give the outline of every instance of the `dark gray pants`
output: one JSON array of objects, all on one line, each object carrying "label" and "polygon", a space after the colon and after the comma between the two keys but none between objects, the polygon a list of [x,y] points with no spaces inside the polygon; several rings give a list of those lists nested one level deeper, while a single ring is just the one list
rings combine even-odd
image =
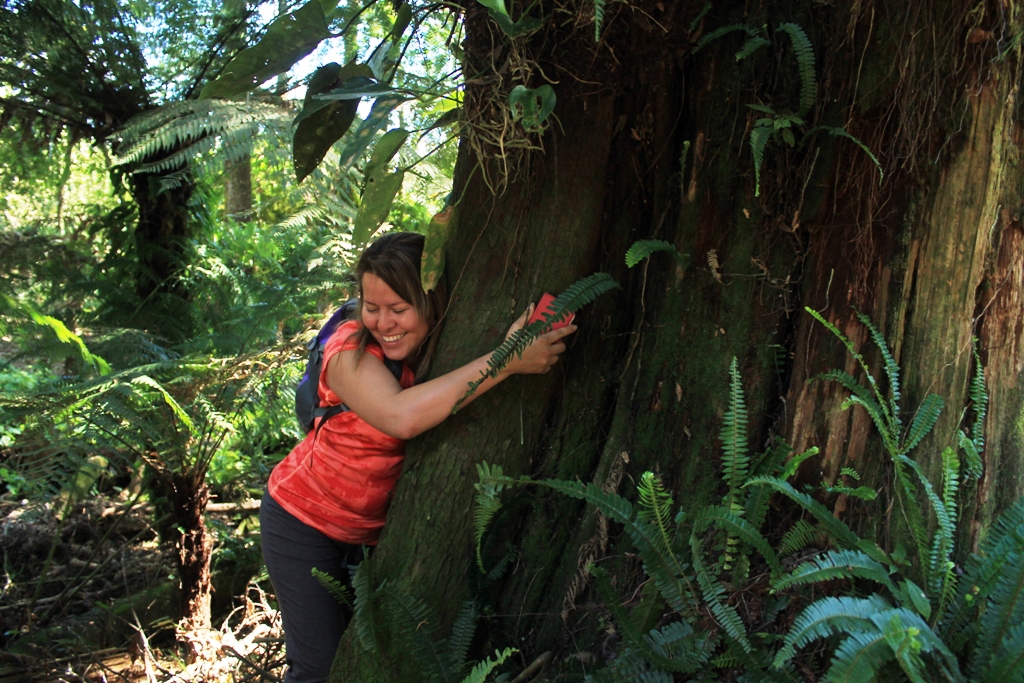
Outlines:
[{"label": "dark gray pants", "polygon": [[296,519],[266,492],[262,500],[260,512],[261,538],[263,557],[276,594],[285,632],[287,671],[284,683],[322,683],[326,681],[340,640],[349,620],[348,609],[326,590],[310,571],[315,568],[336,578],[344,585],[350,585],[349,565],[357,564],[363,557],[362,547],[336,541]]}]

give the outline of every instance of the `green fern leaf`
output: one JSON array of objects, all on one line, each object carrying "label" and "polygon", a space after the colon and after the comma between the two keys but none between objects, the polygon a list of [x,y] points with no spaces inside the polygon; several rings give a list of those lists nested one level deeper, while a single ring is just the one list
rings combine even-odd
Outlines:
[{"label": "green fern leaf", "polygon": [[482,574],[488,574],[487,570],[484,566],[482,556],[482,540],[488,526],[501,507],[499,495],[504,488],[512,483],[512,479],[504,476],[500,465],[490,465],[486,462],[482,462],[477,465],[478,482],[473,485],[477,491],[474,515],[474,532],[476,547],[476,558],[478,568]]},{"label": "green fern leaf", "polygon": [[559,295],[549,306],[549,312],[542,313],[542,319],[527,325],[509,336],[492,354],[488,361],[488,370],[477,380],[470,382],[466,393],[454,407],[453,412],[457,410],[465,400],[472,396],[483,381],[497,376],[514,355],[519,355],[553,323],[564,319],[601,295],[619,286],[608,274],[596,273],[576,282]]},{"label": "green fern leaf", "polygon": [[702,511],[695,516],[690,538],[691,558],[697,582],[700,587],[702,596],[707,603],[716,620],[730,638],[745,652],[749,653],[754,649],[746,635],[745,627],[736,610],[725,602],[725,589],[719,580],[705,566],[703,560],[703,545],[700,535],[712,524],[731,516],[734,521],[739,519],[723,508],[714,507]]},{"label": "green fern leaf", "polygon": [[905,454],[909,453],[933,428],[944,406],[943,400],[935,394],[929,394],[922,403],[911,424],[909,432],[900,450]]},{"label": "green fern leaf", "polygon": [[777,30],[785,32],[790,38],[797,61],[801,80],[801,89],[799,115],[803,116],[811,111],[815,103],[817,91],[815,64],[813,48],[809,39],[803,29],[795,23],[782,23]]},{"label": "green fern leaf", "polygon": [[785,557],[816,543],[821,535],[817,529],[805,520],[801,519],[788,529],[779,543],[777,550],[777,555],[781,557]]},{"label": "green fern leaf", "polygon": [[749,36],[740,49],[735,55],[735,60],[738,62],[749,57],[755,52],[761,48],[771,44],[769,40],[759,33],[758,35]]},{"label": "green fern leaf", "polygon": [[830,683],[875,683],[880,669],[894,659],[894,653],[884,635],[877,631],[857,631],[850,634],[840,645],[835,652],[824,680]]},{"label": "green fern leaf", "polygon": [[860,632],[876,630],[870,617],[892,607],[887,601],[879,595],[872,595],[865,598],[845,596],[822,598],[809,605],[796,618],[773,662],[773,667],[780,668],[794,656],[797,650],[818,639]]},{"label": "green fern leaf", "polygon": [[359,564],[352,581],[354,596],[353,621],[359,641],[365,651],[370,652],[380,652],[375,612],[376,592],[372,586],[371,567],[371,561],[365,557]]},{"label": "green fern leaf", "polygon": [[[1024,622],[1024,554],[1018,551],[1010,554],[998,575],[978,624],[978,634],[970,668],[971,675],[976,680],[993,680],[986,675],[997,662],[1000,645],[1011,636],[1011,631]],[[1020,534],[1020,527],[1016,533]]]},{"label": "green fern leaf", "polygon": [[994,683],[1024,680],[1024,623],[1019,623],[1011,628],[1000,644],[985,675],[984,681],[990,681]]},{"label": "green fern leaf", "polygon": [[760,178],[761,170],[764,158],[765,149],[772,134],[772,129],[762,126],[756,126],[750,130],[749,143],[754,163],[755,177],[755,197],[759,197],[760,187]]},{"label": "green fern leaf", "polygon": [[705,528],[712,524],[724,530],[733,537],[754,548],[763,556],[771,571],[772,577],[779,577],[782,573],[782,569],[776,554],[762,534],[747,521],[733,511],[723,506],[709,506],[694,517],[695,528]]},{"label": "green fern leaf", "polygon": [[606,0],[593,0],[594,12],[594,21],[595,25],[594,32],[594,38],[595,42],[599,42],[600,40],[601,29],[603,25],[605,12]]},{"label": "green fern leaf", "polygon": [[640,504],[637,514],[638,518],[652,525],[657,532],[659,540],[659,550],[666,555],[674,555],[672,538],[674,529],[670,528],[672,524],[672,513],[673,501],[670,494],[666,490],[657,476],[650,471],[643,473],[637,488]]},{"label": "green fern leaf", "polygon": [[744,31],[750,36],[757,35],[757,31],[746,24],[738,23],[721,27],[702,36],[694,45],[690,54],[695,54],[705,47],[710,42],[735,31]]},{"label": "green fern leaf", "polygon": [[311,571],[313,576],[327,591],[331,595],[341,603],[352,609],[353,603],[351,593],[347,586],[343,585],[338,579],[329,574],[314,567]]},{"label": "green fern leaf", "polygon": [[454,671],[461,670],[464,666],[471,642],[476,629],[477,621],[479,615],[476,602],[468,599],[461,604],[452,627],[452,634],[447,643],[448,651],[449,668]]},{"label": "green fern leaf", "polygon": [[819,131],[823,131],[834,137],[841,137],[850,140],[860,148],[869,158],[874,164],[879,173],[879,185],[884,181],[884,170],[878,159],[869,147],[858,138],[841,127],[820,126],[811,129],[807,133],[807,137]]},{"label": "green fern leaf", "polygon": [[669,242],[662,240],[640,240],[635,242],[626,252],[625,260],[627,267],[632,268],[643,260],[650,257],[654,253],[661,251],[668,251],[672,253],[680,264],[685,268],[689,263],[688,255],[681,254],[677,248]]},{"label": "green fern leaf", "polygon": [[848,579],[859,578],[874,581],[889,589],[890,593],[897,594],[897,589],[889,577],[888,568],[858,550],[840,550],[826,552],[799,566],[791,573],[773,582],[772,587],[776,592],[796,586],[838,579]]},{"label": "green fern leaf", "polygon": [[494,659],[487,658],[477,664],[466,678],[461,683],[484,683],[493,670],[502,664],[508,657],[519,651],[514,648],[506,648],[500,652],[496,651]]},{"label": "green fern leaf", "polygon": [[806,494],[797,491],[788,483],[775,477],[752,477],[744,486],[768,486],[783,494],[812,514],[831,539],[839,546],[850,549],[856,548],[861,540],[847,525],[840,520],[826,507]]}]

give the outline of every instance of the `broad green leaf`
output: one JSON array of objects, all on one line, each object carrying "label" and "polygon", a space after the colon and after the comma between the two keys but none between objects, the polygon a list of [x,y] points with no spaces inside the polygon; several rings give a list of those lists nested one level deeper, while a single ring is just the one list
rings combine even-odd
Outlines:
[{"label": "broad green leaf", "polygon": [[518,22],[513,22],[507,13],[502,13],[493,9],[489,9],[488,14],[499,26],[506,35],[510,38],[516,38],[535,31],[541,27],[542,23],[541,19],[526,17],[522,17]]},{"label": "broad green leaf", "polygon": [[434,216],[427,227],[425,235],[425,242],[421,260],[421,283],[424,291],[428,292],[436,288],[444,267],[445,259],[445,249],[453,224],[451,220],[454,212],[454,206],[449,206]]},{"label": "broad green leaf", "polygon": [[355,118],[359,100],[327,100],[317,97],[320,93],[330,90],[340,84],[347,83],[354,88],[370,82],[368,78],[370,72],[367,66],[351,63],[343,67],[332,63],[319,68],[310,81],[302,110],[295,120],[293,138],[293,159],[297,179],[299,183],[316,168],[330,149],[350,128]]},{"label": "broad green leaf", "polygon": [[370,157],[365,174],[367,181],[376,173],[380,172],[395,156],[408,137],[409,132],[403,129],[397,128],[389,131],[382,136],[377,143]]},{"label": "broad green leaf", "polygon": [[228,98],[248,92],[274,76],[287,70],[314,50],[320,42],[331,36],[321,0],[311,0],[306,5],[274,20],[258,43],[244,50],[231,60],[219,77],[205,86],[200,95],[201,99],[215,97]]},{"label": "broad green leaf", "polygon": [[396,95],[384,95],[375,101],[368,116],[350,136],[341,153],[339,168],[343,172],[349,168],[362,154],[368,146],[376,132],[387,123],[391,111],[406,99]]},{"label": "broad green leaf", "polygon": [[508,16],[508,14],[504,0],[479,0],[480,4],[495,12],[502,14],[500,15]]},{"label": "broad green leaf", "polygon": [[[378,96],[398,93],[395,89],[387,84],[376,83],[368,79],[364,81],[348,83],[317,95],[317,99],[325,101],[340,100],[358,100],[366,96]],[[367,65],[368,76],[375,77],[371,68]]]},{"label": "broad green leaf", "polygon": [[931,606],[927,596],[921,588],[911,580],[907,579],[903,582],[902,586],[909,598],[915,610],[925,619],[931,618]]},{"label": "broad green leaf", "polygon": [[355,245],[362,245],[368,241],[387,217],[395,197],[402,185],[404,178],[404,171],[397,171],[393,173],[369,178],[363,193],[361,205],[354,222],[353,235],[353,241]]},{"label": "broad green leaf", "polygon": [[509,104],[514,120],[521,120],[523,125],[527,130],[536,131],[543,130],[544,122],[553,110],[556,103],[556,96],[553,88],[546,84],[534,89],[529,89],[521,85],[515,86],[509,96]]}]

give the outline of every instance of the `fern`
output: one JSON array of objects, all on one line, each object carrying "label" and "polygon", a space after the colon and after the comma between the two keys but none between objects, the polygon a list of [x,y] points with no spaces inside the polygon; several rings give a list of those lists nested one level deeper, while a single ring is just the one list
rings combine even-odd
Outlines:
[{"label": "fern", "polygon": [[509,657],[519,651],[514,648],[506,648],[500,652],[495,651],[495,659],[487,658],[478,663],[472,670],[462,683],[483,683],[494,669],[499,666]]},{"label": "fern", "polygon": [[891,608],[891,604],[879,595],[871,595],[865,598],[859,598],[847,596],[826,597],[816,601],[803,610],[794,622],[773,662],[773,667],[779,669],[794,656],[797,650],[818,639],[869,629],[872,625],[871,616]]},{"label": "fern", "polygon": [[779,556],[784,557],[792,554],[817,542],[820,536],[819,530],[805,520],[801,519],[788,529],[779,543],[776,551]]},{"label": "fern", "polygon": [[[730,366],[730,382],[729,405],[723,417],[723,424],[720,436],[723,445],[722,476],[728,488],[723,504],[736,515],[742,515],[744,511],[741,504],[742,488],[747,479],[749,464],[746,435],[747,415],[738,368],[738,361],[734,356]],[[723,569],[730,570],[738,541],[734,536],[727,535]]]},{"label": "fern", "polygon": [[755,52],[761,48],[771,44],[769,40],[761,34],[749,36],[740,49],[735,55],[735,60],[738,62],[749,57]]},{"label": "fern", "polygon": [[903,453],[907,453],[919,444],[922,439],[929,433],[934,426],[944,406],[943,400],[935,394],[929,394],[922,403],[912,422],[906,439],[900,448]]},{"label": "fern", "polygon": [[181,183],[190,164],[195,163],[202,167],[220,166],[225,161],[238,161],[250,154],[259,135],[269,129],[284,136],[292,113],[284,107],[256,102],[236,102],[221,100],[186,100],[165,105],[155,112],[144,114],[134,118],[114,137],[119,153],[113,165],[130,169],[134,173],[168,174],[163,179],[163,187],[173,187]]},{"label": "fern", "polygon": [[744,31],[750,36],[757,35],[757,31],[746,24],[737,23],[721,27],[702,36],[694,45],[690,54],[695,54],[712,41],[733,32],[740,31]]},{"label": "fern", "polygon": [[352,595],[347,586],[343,585],[338,579],[331,575],[314,567],[311,571],[313,576],[327,591],[332,596],[337,600],[351,609],[353,605]]},{"label": "fern", "polygon": [[447,646],[448,650],[447,654],[451,669],[460,670],[464,666],[475,631],[479,613],[476,602],[468,599],[461,604],[452,627],[452,634],[448,640]]},{"label": "fern", "polygon": [[871,580],[887,588],[894,595],[898,590],[889,577],[889,568],[878,562],[859,550],[839,550],[824,553],[798,567],[791,573],[772,583],[773,590],[778,591],[801,585],[837,579],[851,579],[858,578]]},{"label": "fern", "polygon": [[364,558],[353,575],[352,582],[354,592],[353,621],[359,641],[365,651],[370,652],[378,652],[380,648],[375,613],[376,593],[372,585],[371,568],[372,562]]},{"label": "fern", "polygon": [[773,477],[765,477],[752,477],[744,486],[768,486],[788,497],[813,515],[820,524],[822,528],[834,542],[842,547],[852,549],[857,547],[861,539],[844,523],[833,515],[831,511],[807,494],[796,491],[789,483]]},{"label": "fern", "polygon": [[595,42],[599,42],[605,14],[606,0],[593,0],[594,12],[594,22],[595,26],[594,31],[594,38]]},{"label": "fern", "polygon": [[511,479],[504,476],[500,465],[490,465],[484,462],[477,464],[478,482],[474,483],[474,487],[477,491],[474,513],[474,534],[476,546],[476,558],[478,568],[482,574],[487,574],[482,557],[482,540],[487,528],[495,515],[501,507],[499,495],[506,485],[511,484]]},{"label": "fern", "polygon": [[521,356],[524,350],[535,340],[553,323],[564,319],[601,295],[619,286],[608,274],[596,273],[576,282],[559,295],[549,306],[548,312],[542,313],[542,319],[526,325],[509,336],[492,354],[488,361],[488,370],[482,373],[479,379],[469,383],[467,391],[454,407],[453,412],[457,410],[465,400],[472,396],[480,385],[489,378],[495,378],[516,354]]},{"label": "fern", "polygon": [[754,163],[755,177],[755,197],[759,197],[760,187],[760,176],[764,158],[765,149],[769,140],[772,135],[772,129],[762,126],[755,126],[750,130],[749,143]]},{"label": "fern", "polygon": [[722,519],[731,513],[727,509],[713,507],[702,511],[695,518],[690,537],[691,559],[697,581],[701,589],[701,593],[716,620],[729,636],[733,640],[748,654],[753,648],[747,637],[743,623],[735,609],[725,601],[725,590],[718,578],[713,575],[705,565],[703,559],[703,546],[700,536],[717,518]]},{"label": "fern", "polygon": [[638,519],[642,520],[653,526],[657,533],[659,551],[666,556],[676,558],[673,550],[672,529],[672,511],[673,501],[670,494],[666,491],[659,478],[651,472],[644,472],[637,487],[640,502],[640,506],[637,515]]},{"label": "fern", "polygon": [[626,253],[625,260],[627,267],[632,268],[638,264],[643,260],[660,251],[667,251],[672,253],[679,264],[685,268],[689,262],[689,256],[681,254],[676,246],[666,241],[662,240],[638,240],[632,244]]},{"label": "fern", "polygon": [[778,27],[777,31],[783,31],[790,37],[798,65],[801,81],[801,89],[799,115],[803,116],[812,109],[816,100],[816,80],[814,53],[810,41],[802,28],[794,23],[783,23]]},{"label": "fern", "polygon": [[819,131],[823,131],[834,137],[841,137],[850,140],[860,148],[869,158],[873,162],[879,173],[879,183],[881,184],[884,179],[884,170],[880,162],[876,156],[865,143],[842,127],[820,126],[808,130],[806,135],[809,136]]}]

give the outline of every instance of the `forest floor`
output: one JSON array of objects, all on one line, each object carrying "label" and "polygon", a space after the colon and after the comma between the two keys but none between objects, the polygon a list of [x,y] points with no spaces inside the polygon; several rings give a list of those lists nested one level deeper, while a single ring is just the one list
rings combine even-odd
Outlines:
[{"label": "forest floor", "polygon": [[97,497],[73,506],[29,503],[6,495],[0,498],[0,683],[93,682],[115,683],[269,682],[282,680],[283,641],[279,615],[266,591],[270,583],[255,576],[260,568],[257,542],[239,540],[253,537],[252,510],[233,515],[220,512],[208,518],[217,531],[220,561],[215,567],[214,628],[204,633],[179,634],[176,628],[178,597],[173,552],[153,527],[153,508],[117,498]]}]

